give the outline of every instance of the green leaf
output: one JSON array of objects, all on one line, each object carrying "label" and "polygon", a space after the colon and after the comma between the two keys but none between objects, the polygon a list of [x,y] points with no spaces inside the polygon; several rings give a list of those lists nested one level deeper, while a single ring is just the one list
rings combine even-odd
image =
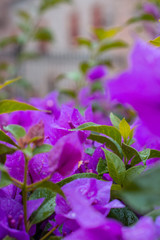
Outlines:
[{"label": "green leaf", "polygon": [[88,73],[87,72],[90,68],[90,66],[88,62],[84,62],[80,63],[80,66],[79,66],[82,73],[84,74]]},{"label": "green leaf", "polygon": [[4,130],[5,130],[11,133],[17,140],[25,136],[26,134],[26,132],[24,128],[19,125],[13,124],[11,124],[9,125],[5,127],[4,126]]},{"label": "green leaf", "polygon": [[122,158],[123,154],[122,156],[122,150],[119,144],[115,141],[113,139],[107,138],[103,136],[94,134],[89,134],[91,135],[87,138],[89,139],[100,143],[105,144],[106,147],[110,149],[121,158]]},{"label": "green leaf", "polygon": [[142,160],[142,159],[140,155],[137,151],[137,150],[132,147],[127,145],[123,143],[122,144],[122,149],[124,153],[127,158],[128,161],[132,159],[131,164],[131,166],[133,166],[143,161]]},{"label": "green leaf", "polygon": [[35,34],[34,39],[38,41],[52,42],[53,40],[53,36],[51,32],[48,28],[46,28],[42,27],[38,29]]},{"label": "green leaf", "polygon": [[68,95],[69,97],[76,98],[76,94],[75,90],[67,89],[61,89],[60,92],[62,94]]},{"label": "green leaf", "polygon": [[119,48],[124,48],[128,47],[128,44],[125,42],[121,40],[117,40],[115,41],[109,42],[102,44],[99,48],[98,52],[101,54],[103,52]]},{"label": "green leaf", "polygon": [[147,159],[148,160],[151,153],[151,150],[149,149],[144,149],[143,151],[139,152],[139,154],[144,164],[146,164]]},{"label": "green leaf", "polygon": [[0,141],[6,142],[17,147],[18,147],[14,141],[7,135],[1,130],[0,131]]},{"label": "green leaf", "polygon": [[87,153],[89,155],[93,155],[93,154],[95,150],[94,148],[87,148],[85,149],[85,153]]},{"label": "green leaf", "polygon": [[1,41],[0,39],[0,48],[3,48],[9,46],[7,45],[16,44],[18,43],[18,39],[17,36],[10,36],[12,37],[7,37],[2,39]]},{"label": "green leaf", "polygon": [[46,182],[38,183],[37,181],[37,184],[35,184],[34,188],[43,188],[53,191],[55,193],[57,193],[64,197],[65,197],[65,196],[63,192],[59,186],[59,185],[54,183],[50,181],[44,181]]},{"label": "green leaf", "polygon": [[4,240],[15,240],[17,239],[7,236],[4,238],[2,239]]},{"label": "green leaf", "polygon": [[97,174],[89,173],[81,173],[79,174],[75,174],[70,177],[66,178],[63,180],[57,183],[60,187],[61,187],[68,183],[73,181],[74,180],[81,178],[93,178],[100,179],[101,181],[101,176],[100,178]]},{"label": "green leaf", "polygon": [[56,204],[55,202],[56,194],[52,191],[48,189],[42,188],[37,188],[30,197],[29,199],[32,200],[34,199],[45,198],[44,202],[42,204],[38,209],[38,210],[33,213],[31,217],[31,224],[36,224],[41,222],[46,219],[54,213],[55,208]]},{"label": "green leaf", "polygon": [[159,37],[155,38],[155,39],[150,41],[151,44],[155,46],[160,47],[160,37]]},{"label": "green leaf", "polygon": [[119,130],[124,140],[124,142],[127,142],[127,140],[129,136],[131,131],[130,126],[125,119],[124,117],[119,124]]},{"label": "green leaf", "polygon": [[40,10],[39,8],[40,12],[47,11],[45,10],[52,8],[50,7],[54,7],[58,5],[58,4],[65,3],[69,3],[72,1],[70,0],[43,0],[41,1]]},{"label": "green leaf", "polygon": [[13,83],[21,79],[21,77],[16,78],[11,80],[9,80],[4,83],[0,85],[0,90],[5,87],[12,83]]},{"label": "green leaf", "polygon": [[113,37],[123,29],[120,27],[116,27],[114,28],[109,29],[97,28],[93,29],[93,31],[98,39],[101,41],[101,40],[105,40],[104,39]]},{"label": "green leaf", "polygon": [[160,193],[159,189],[160,183],[160,166],[155,166],[157,167],[148,170],[144,172],[138,176],[132,181],[131,181],[125,186],[124,190],[120,191],[119,194],[124,202],[130,206],[133,209],[140,214],[144,214],[149,212],[153,210],[155,207],[160,205]]},{"label": "green leaf", "polygon": [[108,217],[111,218],[115,219],[120,222],[125,226],[131,226],[131,225],[136,223],[138,221],[138,217],[136,216],[134,212],[132,212],[129,208],[125,207],[126,208],[119,208],[111,209],[109,214]]},{"label": "green leaf", "polygon": [[152,149],[150,149],[150,154],[148,158],[148,159],[155,158],[160,158],[160,151]]},{"label": "green leaf", "polygon": [[26,21],[29,21],[31,18],[30,14],[28,14],[30,13],[24,10],[19,10],[17,14],[18,14],[19,17]]},{"label": "green leaf", "polygon": [[34,148],[33,152],[33,156],[37,154],[48,152],[51,150],[53,146],[48,144],[44,144],[39,147]]},{"label": "green leaf", "polygon": [[113,179],[116,183],[121,184],[123,184],[125,176],[125,172],[126,172],[125,166],[122,160],[115,154],[103,148],[102,148],[105,154],[107,162],[108,170],[109,170],[109,174]]},{"label": "green leaf", "polygon": [[147,216],[152,217],[153,220],[156,220],[157,217],[160,216],[160,209],[155,209],[157,210],[154,210],[148,213]]},{"label": "green leaf", "polygon": [[0,143],[0,155],[5,154],[10,154],[14,153],[17,149],[15,148],[11,148],[5,145]]},{"label": "green leaf", "polygon": [[85,123],[81,125],[75,129],[72,129],[72,131],[81,130],[87,130],[92,131],[103,134],[110,137],[116,141],[120,146],[121,144],[121,135],[119,131],[114,127],[112,126],[100,125],[90,122],[86,123]]},{"label": "green leaf", "polygon": [[125,176],[124,185],[127,185],[129,181],[133,180],[135,178],[144,171],[145,167],[140,165],[136,166],[130,168],[126,171]]},{"label": "green leaf", "polygon": [[34,110],[38,110],[38,109],[28,104],[16,101],[17,100],[1,100],[0,103],[0,114],[7,113],[9,113],[17,111],[21,111]]},{"label": "green leaf", "polygon": [[131,18],[128,20],[126,24],[128,25],[131,24],[141,21],[156,21],[156,19],[152,16],[154,15],[147,14],[143,14],[143,15],[136,17]]},{"label": "green leaf", "polygon": [[0,188],[7,186],[12,183],[12,181],[7,171],[3,165],[1,163],[0,165]]},{"label": "green leaf", "polygon": [[115,114],[111,113],[110,114],[110,118],[112,125],[118,129],[119,129],[119,126],[121,121]]},{"label": "green leaf", "polygon": [[92,43],[89,39],[83,38],[78,38],[77,41],[79,46],[85,46],[90,49],[92,48]]},{"label": "green leaf", "polygon": [[103,174],[108,172],[108,169],[106,161],[101,158],[100,157],[98,164],[97,165],[97,169],[96,169],[99,175],[103,175]]}]

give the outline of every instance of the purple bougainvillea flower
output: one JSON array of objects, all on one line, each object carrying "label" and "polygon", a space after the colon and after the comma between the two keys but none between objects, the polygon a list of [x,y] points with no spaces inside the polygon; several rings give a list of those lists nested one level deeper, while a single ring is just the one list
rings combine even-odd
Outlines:
[{"label": "purple bougainvillea flower", "polygon": [[116,222],[111,220],[107,220],[104,216],[97,211],[96,211],[94,207],[90,205],[90,202],[79,192],[78,191],[74,192],[70,188],[70,192],[68,192],[67,199],[70,204],[71,209],[72,209],[70,213],[69,214],[70,218],[76,219],[77,223],[79,224],[79,228],[67,237],[66,236],[65,240],[73,239],[80,240],[80,239],[87,240],[98,240],[100,239],[105,240],[106,238],[112,240],[117,240],[122,239],[121,236],[121,226],[120,224]]},{"label": "purple bougainvillea flower", "polygon": [[[63,105],[61,109],[61,113],[59,119],[54,123],[50,126],[49,138],[52,144],[54,144],[62,137],[70,133],[70,131],[68,130],[75,128],[84,123],[88,120],[89,116],[91,116],[91,113],[87,114],[87,119],[86,121],[86,117],[83,117],[78,110],[79,109],[74,108],[74,109],[66,105]],[[86,139],[88,135],[89,134],[85,132],[87,131],[79,131],[78,134],[80,141],[83,143]]]},{"label": "purple bougainvillea flower", "polygon": [[[71,182],[62,187],[62,189],[66,196],[67,197],[67,201],[59,195],[57,196],[56,201],[56,209],[55,207],[57,224],[61,224],[64,222],[64,226],[70,227],[70,230],[74,230],[78,228],[78,224],[84,227],[91,227],[91,219],[90,222],[87,216],[86,217],[83,215],[88,214],[88,216],[92,217],[93,216],[88,213],[90,212],[82,213],[77,213],[77,212],[81,206],[77,206],[80,204],[80,201],[85,202],[83,205],[86,204],[86,206],[91,206],[97,213],[96,212],[97,215],[102,217],[101,213],[105,216],[107,215],[112,207],[115,208],[120,208],[125,206],[119,201],[118,200],[114,200],[109,203],[110,199],[110,193],[112,182],[108,182],[102,181],[95,179],[89,179],[83,178],[85,179],[78,179]],[[76,200],[74,203],[71,199],[76,197],[72,196],[77,194],[80,194],[82,200],[79,200],[79,204]],[[96,224],[93,226],[97,227],[96,223],[96,219],[95,219],[92,224]],[[87,225],[88,220],[89,222],[89,226],[87,226]],[[85,211],[84,209],[83,212]]]},{"label": "purple bougainvillea flower", "polygon": [[107,67],[104,65],[98,65],[100,66],[95,66],[90,69],[89,70],[87,73],[87,80],[91,81],[95,81],[100,80],[106,77],[108,73]]},{"label": "purple bougainvillea flower", "polygon": [[35,106],[40,109],[50,111],[50,113],[48,111],[48,114],[51,114],[56,118],[54,119],[58,119],[60,115],[60,109],[58,105],[58,97],[59,93],[56,91],[49,93],[44,99],[38,98],[32,98],[30,102]]},{"label": "purple bougainvillea flower", "polygon": [[160,217],[159,215],[156,219],[155,224],[156,228],[157,236],[160,237]]},{"label": "purple bougainvillea flower", "polygon": [[51,151],[50,150],[49,157],[49,162],[50,172],[55,172],[55,171],[62,175],[64,177],[68,176],[74,172],[77,169],[79,161],[81,161],[82,157],[82,146],[79,140],[77,133],[71,133],[59,139],[57,143],[56,143]]},{"label": "purple bougainvillea flower", "polygon": [[121,103],[124,104],[128,103],[136,110],[139,116],[145,125],[156,135],[160,136],[160,124],[158,124],[160,121],[160,60],[160,51],[156,48],[150,45],[139,40],[135,45],[131,57],[131,65],[128,71],[125,72],[111,81],[108,84],[112,100],[116,100]]},{"label": "purple bougainvillea flower", "polygon": [[[24,224],[24,220],[23,205],[20,203],[14,200],[7,197],[0,197],[0,239],[2,239],[6,236],[8,235],[9,236],[17,239],[18,240],[25,239],[23,240],[28,240],[30,239],[28,234],[26,233]],[[41,198],[39,199],[27,201],[27,216],[28,220],[29,218],[33,212],[37,210],[39,206],[43,203],[44,199],[45,198]]]},{"label": "purple bougainvillea flower", "polygon": [[134,226],[130,227],[123,227],[122,229],[123,235],[123,239],[126,240],[155,240],[159,239],[156,237],[158,237],[155,224],[151,218],[149,217],[144,217],[140,219]]},{"label": "purple bougainvillea flower", "polygon": [[28,240],[30,239],[28,234],[25,231],[24,223],[23,218],[24,214],[23,213],[23,208],[22,204],[19,203],[12,199],[6,198],[0,198],[0,239],[2,239],[6,236],[8,235],[9,236],[15,238],[19,240],[24,239],[24,240]]}]

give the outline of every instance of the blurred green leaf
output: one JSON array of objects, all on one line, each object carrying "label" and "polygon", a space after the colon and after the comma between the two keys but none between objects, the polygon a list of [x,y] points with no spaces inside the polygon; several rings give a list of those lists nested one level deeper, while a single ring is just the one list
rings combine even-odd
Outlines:
[{"label": "blurred green leaf", "polygon": [[145,167],[144,166],[138,165],[139,166],[135,166],[130,168],[126,171],[125,176],[124,185],[127,185],[129,181],[133,180],[135,178],[145,170]]},{"label": "blurred green leaf", "polygon": [[92,131],[106,135],[112,138],[120,145],[121,145],[121,135],[119,131],[114,127],[112,126],[100,125],[90,122],[86,123],[85,123],[81,125],[75,129],[72,129],[72,131],[83,130],[87,130]]},{"label": "blurred green leaf", "polygon": [[48,9],[52,8],[50,7],[55,7],[59,4],[66,3],[71,3],[71,0],[42,0],[40,6],[39,10],[42,12],[47,10]]},{"label": "blurred green leaf", "polygon": [[90,67],[89,63],[87,62],[84,62],[80,63],[80,69],[83,74],[86,74]]},{"label": "blurred green leaf", "polygon": [[19,10],[17,13],[18,16],[22,19],[26,21],[29,21],[31,18],[30,14],[28,14],[30,13],[24,10]]},{"label": "blurred green leaf", "polygon": [[11,37],[7,37],[0,40],[0,48],[3,48],[9,46],[7,45],[16,44],[18,43],[18,37],[16,36],[9,36]]},{"label": "blurred green leaf", "polygon": [[74,90],[68,89],[61,89],[60,92],[61,93],[73,98],[76,98],[76,94]]},{"label": "blurred green leaf", "polygon": [[116,183],[121,184],[123,184],[125,176],[125,172],[126,172],[125,166],[122,160],[123,159],[121,159],[115,154],[103,148],[102,148],[105,154],[108,168],[109,172],[109,174],[113,179]]},{"label": "blurred green leaf", "polygon": [[38,28],[38,29],[35,34],[34,39],[38,41],[52,42],[53,40],[53,36],[51,32],[48,28],[42,27]]},{"label": "blurred green leaf", "polygon": [[148,213],[147,216],[154,218],[152,219],[155,220],[156,220],[157,217],[160,216],[160,209],[155,209],[157,210],[154,210]]},{"label": "blurred green leaf", "polygon": [[114,37],[117,33],[121,31],[123,29],[120,27],[114,27],[116,28],[107,29],[101,28],[97,28],[93,29],[93,33],[94,32],[96,36],[100,41],[106,39],[106,38],[110,38]]},{"label": "blurred green leaf", "polygon": [[44,144],[38,147],[34,148],[33,152],[33,156],[37,154],[49,152],[52,148],[53,146],[48,144]]},{"label": "blurred green leaf", "polygon": [[26,132],[24,128],[19,125],[13,124],[11,124],[9,125],[5,127],[4,126],[4,130],[5,130],[11,133],[17,140],[25,136],[26,134]]},{"label": "blurred green leaf", "polygon": [[151,44],[155,46],[160,47],[160,37],[159,37],[155,38],[155,39],[150,41]]},{"label": "blurred green leaf", "polygon": [[77,38],[77,42],[79,46],[85,46],[90,49],[92,48],[92,44],[91,40],[84,38]]},{"label": "blurred green leaf", "polygon": [[116,40],[114,41],[105,43],[100,46],[98,50],[99,54],[101,54],[103,52],[119,48],[124,48],[128,47],[128,44],[125,42],[121,40]]},{"label": "blurred green leaf", "polygon": [[119,195],[126,204],[127,204],[133,209],[140,214],[144,214],[154,210],[155,207],[160,205],[160,193],[159,189],[160,183],[160,166],[156,166],[155,168],[152,168],[144,172],[135,178],[134,179],[134,180],[129,182],[124,189],[120,193],[119,191]]},{"label": "blurred green leaf", "polygon": [[0,103],[0,114],[7,113],[9,113],[17,111],[21,111],[34,110],[38,110],[38,109],[28,104],[21,102],[19,102],[15,100],[1,100]]},{"label": "blurred green leaf", "polygon": [[12,83],[13,83],[21,79],[21,77],[16,78],[11,80],[9,80],[0,85],[0,90],[5,87]]},{"label": "blurred green leaf", "polygon": [[143,15],[136,17],[130,18],[127,22],[126,24],[128,25],[131,24],[142,21],[158,21],[152,16],[154,15],[147,14],[143,14]]}]

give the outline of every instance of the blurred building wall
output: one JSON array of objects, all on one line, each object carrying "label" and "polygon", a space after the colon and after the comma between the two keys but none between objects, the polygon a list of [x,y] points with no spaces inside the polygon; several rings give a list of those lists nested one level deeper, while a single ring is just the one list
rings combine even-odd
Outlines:
[{"label": "blurred building wall", "polygon": [[[71,4],[63,4],[58,6],[57,8],[51,9],[45,13],[41,20],[40,25],[49,27],[53,31],[55,38],[54,43],[46,47],[46,53],[39,59],[26,62],[21,65],[19,71],[28,81],[32,83],[35,88],[40,95],[46,94],[51,88],[53,81],[53,89],[54,87],[54,79],[59,74],[77,69],[78,63],[83,60],[87,59],[88,53],[83,48],[77,49],[75,40],[77,36],[86,37],[91,37],[91,27],[109,27],[118,26],[122,24],[133,15],[135,10],[134,7],[138,0],[130,1],[132,0],[73,0]],[[0,0],[0,11],[4,13],[4,7],[7,17],[7,24],[5,30],[2,30],[3,34],[12,34],[17,32],[16,23],[17,20],[15,16],[18,9],[24,9],[34,14],[34,10],[40,1],[38,0]],[[129,41],[133,40],[127,28],[126,30],[119,35],[119,37]],[[29,49],[38,50],[45,47],[38,44],[33,44],[32,41],[29,45]],[[66,88],[70,88],[74,85],[73,82],[66,81],[59,84]],[[121,58],[117,59],[118,62],[122,64]]]}]

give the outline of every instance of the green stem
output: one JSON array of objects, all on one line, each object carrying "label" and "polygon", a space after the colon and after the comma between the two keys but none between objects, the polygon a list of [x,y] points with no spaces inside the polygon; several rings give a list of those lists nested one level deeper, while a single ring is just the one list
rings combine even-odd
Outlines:
[{"label": "green stem", "polygon": [[59,226],[57,225],[58,226],[54,227],[46,234],[41,238],[40,239],[40,240],[44,240],[45,239],[52,234],[52,232],[56,230]]},{"label": "green stem", "polygon": [[28,192],[32,190],[38,186],[40,184],[44,182],[49,180],[51,177],[51,175],[35,183],[33,183],[27,186],[27,190]]},{"label": "green stem", "polygon": [[23,182],[21,182],[16,179],[12,177],[11,176],[11,180],[12,180],[14,185],[19,188],[22,189],[23,184],[21,183]]},{"label": "green stem", "polygon": [[28,159],[25,155],[25,166],[24,175],[24,179],[22,191],[23,199],[23,204],[24,216],[24,220],[26,232],[27,232],[27,179],[28,163]]}]

